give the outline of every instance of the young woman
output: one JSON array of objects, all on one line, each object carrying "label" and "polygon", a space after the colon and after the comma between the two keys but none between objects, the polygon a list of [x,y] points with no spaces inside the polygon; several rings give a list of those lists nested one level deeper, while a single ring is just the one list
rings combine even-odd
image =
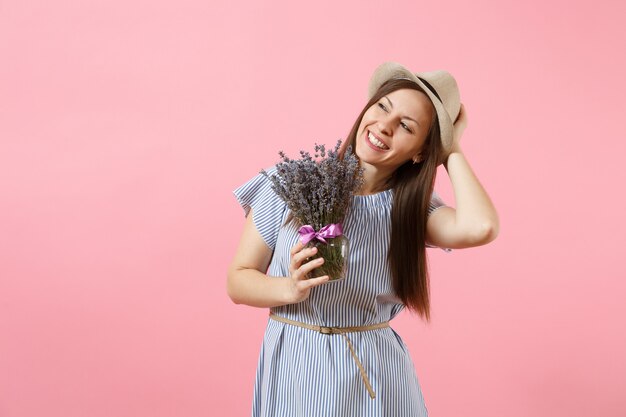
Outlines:
[{"label": "young woman", "polygon": [[[252,412],[253,416],[427,416],[427,411],[412,361],[404,343],[388,322],[406,307],[429,321],[430,311],[426,246],[449,250],[488,244],[497,236],[499,225],[496,210],[463,154],[459,141],[468,122],[454,78],[445,71],[414,73],[397,63],[388,62],[376,69],[369,84],[370,99],[357,119],[346,141],[354,150],[364,170],[364,185],[353,200],[343,225],[344,233],[351,243],[347,278],[330,283],[327,276],[307,279],[306,274],[323,263],[323,259],[307,261],[316,251],[301,245],[296,227],[285,222],[289,212],[284,202],[275,195],[267,178],[259,174],[234,191],[247,216],[240,243],[228,272],[228,294],[235,303],[271,309],[259,359]],[[455,193],[456,208],[446,206],[433,189],[437,168],[443,162]]]}]

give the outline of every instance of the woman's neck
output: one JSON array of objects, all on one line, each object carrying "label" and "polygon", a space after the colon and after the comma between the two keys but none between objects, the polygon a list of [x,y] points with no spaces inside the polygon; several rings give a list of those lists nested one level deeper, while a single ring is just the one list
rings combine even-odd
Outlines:
[{"label": "woman's neck", "polygon": [[374,194],[385,190],[389,188],[388,184],[391,177],[391,173],[389,173],[384,170],[368,164],[361,162],[361,166],[364,170],[363,176],[364,180],[363,186],[360,189],[356,194],[359,195],[365,195]]}]

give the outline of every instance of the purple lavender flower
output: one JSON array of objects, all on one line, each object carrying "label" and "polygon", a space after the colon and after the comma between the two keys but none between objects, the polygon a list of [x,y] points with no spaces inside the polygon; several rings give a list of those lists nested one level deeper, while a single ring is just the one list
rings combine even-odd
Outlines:
[{"label": "purple lavender flower", "polygon": [[308,224],[313,226],[317,230],[327,224],[342,222],[354,194],[363,185],[363,171],[356,156],[352,152],[349,146],[343,158],[339,157],[339,150],[342,143],[339,139],[334,149],[327,151],[324,144],[315,144],[315,151],[314,158],[309,152],[300,151],[301,159],[296,160],[288,158],[283,151],[278,152],[282,161],[276,165],[276,174],[270,175],[264,170],[260,172],[268,177],[272,183],[272,187],[278,196],[286,202],[288,207],[301,225]]},{"label": "purple lavender flower", "polygon": [[[342,141],[339,139],[334,149],[327,151],[324,144],[315,144],[313,157],[309,152],[300,151],[301,159],[290,159],[281,150],[279,154],[281,161],[276,166],[276,174],[270,175],[264,170],[260,171],[272,182],[272,189],[287,205],[299,226],[310,225],[318,232],[324,225],[342,223],[349,208],[352,197],[363,184],[363,171],[350,145],[341,159],[339,152]],[[324,257],[326,261],[313,276],[330,275],[332,279],[338,278],[342,271],[344,262],[342,249],[332,244],[322,244],[318,241],[312,241],[308,244],[318,246],[318,252],[315,257]]]}]

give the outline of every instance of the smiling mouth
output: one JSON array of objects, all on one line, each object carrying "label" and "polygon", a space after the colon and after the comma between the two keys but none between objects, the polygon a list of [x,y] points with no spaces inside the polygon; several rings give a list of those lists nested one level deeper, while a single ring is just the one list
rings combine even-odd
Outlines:
[{"label": "smiling mouth", "polygon": [[367,138],[370,144],[382,150],[387,150],[390,148],[389,147],[375,137],[372,132],[368,131]]}]

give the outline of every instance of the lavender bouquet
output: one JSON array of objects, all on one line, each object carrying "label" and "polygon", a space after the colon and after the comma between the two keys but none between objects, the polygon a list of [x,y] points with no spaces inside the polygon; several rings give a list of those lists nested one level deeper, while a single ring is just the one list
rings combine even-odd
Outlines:
[{"label": "lavender bouquet", "polygon": [[300,151],[301,159],[297,160],[288,158],[282,151],[278,152],[282,161],[276,165],[276,174],[270,176],[265,170],[261,171],[272,183],[272,189],[287,205],[291,212],[292,218],[297,224],[301,242],[308,246],[315,246],[319,249],[311,259],[323,257],[326,262],[310,273],[310,277],[328,275],[331,281],[344,278],[348,246],[347,238],[343,235],[342,224],[354,193],[363,185],[363,171],[357,158],[349,146],[342,159],[339,155],[340,139],[333,150],[326,151],[325,146],[316,144],[314,157],[308,152]]}]

